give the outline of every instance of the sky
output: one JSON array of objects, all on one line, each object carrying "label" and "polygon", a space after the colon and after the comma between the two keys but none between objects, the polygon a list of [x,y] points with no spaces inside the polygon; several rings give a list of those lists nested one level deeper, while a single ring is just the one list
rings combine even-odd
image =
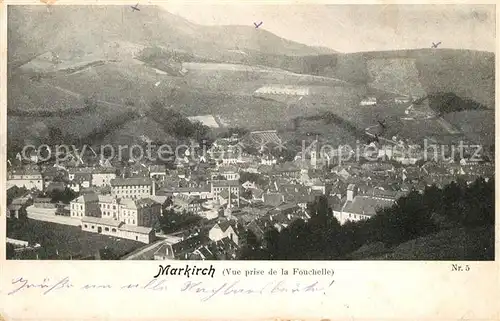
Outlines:
[{"label": "sky", "polygon": [[195,23],[206,25],[250,25],[262,22],[260,27],[281,37],[309,45],[325,46],[341,52],[355,52],[362,51],[425,48],[431,47],[432,42],[441,42],[441,47],[490,51],[495,52],[495,5],[330,5],[310,4],[294,5],[206,4],[187,4],[171,3],[162,6],[165,10],[183,17]]}]

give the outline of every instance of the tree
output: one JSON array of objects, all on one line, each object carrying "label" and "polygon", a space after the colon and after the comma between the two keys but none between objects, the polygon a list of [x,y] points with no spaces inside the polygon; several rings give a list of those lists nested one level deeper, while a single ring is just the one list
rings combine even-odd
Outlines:
[{"label": "tree", "polygon": [[168,207],[172,206],[173,202],[172,197],[169,196],[162,205],[162,213],[166,213],[164,212],[166,211]]},{"label": "tree", "polygon": [[10,243],[6,243],[6,259],[13,259],[15,254],[15,249],[14,245]]},{"label": "tree", "polygon": [[46,196],[51,197],[51,202],[55,203],[62,202],[62,203],[69,204],[71,200],[75,199],[78,195],[79,194],[75,192],[71,189],[67,187],[62,191],[56,190],[54,190]]},{"label": "tree", "polygon": [[[307,210],[311,217],[307,222],[298,219],[279,232],[273,227],[266,231],[264,238],[266,246],[265,251],[270,259],[340,259],[364,245],[379,243],[391,247],[427,235],[433,234],[440,230],[450,228],[435,221],[437,217],[443,217],[465,228],[488,227],[493,228],[495,223],[494,196],[494,179],[486,181],[481,178],[468,186],[462,182],[452,183],[440,190],[435,186],[427,187],[423,194],[412,192],[401,198],[391,207],[377,210],[377,214],[365,221],[349,222],[341,226],[333,216],[326,197],[321,196],[307,206]],[[244,257],[261,257],[262,253],[258,254],[250,247],[246,247]],[[493,242],[485,245],[486,253],[493,253]]]},{"label": "tree", "polygon": [[181,230],[188,229],[198,225],[203,219],[199,216],[188,212],[180,213],[176,212],[172,209],[162,212],[164,213],[160,216],[159,223],[161,230],[166,234],[174,232]]}]

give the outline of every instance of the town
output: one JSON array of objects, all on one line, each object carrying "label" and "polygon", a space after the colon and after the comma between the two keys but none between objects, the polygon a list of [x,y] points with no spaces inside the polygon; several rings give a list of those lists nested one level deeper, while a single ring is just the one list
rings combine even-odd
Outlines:
[{"label": "town", "polygon": [[[381,210],[393,206],[399,198],[413,191],[423,193],[430,185],[440,188],[459,180],[468,185],[481,177],[487,180],[494,176],[494,165],[484,153],[479,157],[470,157],[476,152],[468,151],[449,157],[425,157],[437,151],[428,146],[411,144],[403,139],[384,145],[377,141],[361,144],[361,155],[350,156],[356,148],[323,148],[327,144],[317,139],[307,142],[295,156],[285,155],[287,151],[279,132],[273,129],[226,135],[215,139],[208,149],[187,149],[177,152],[172,162],[142,159],[124,161],[120,159],[103,159],[94,152],[83,155],[71,154],[62,161],[57,157],[41,163],[39,149],[34,149],[27,155],[19,154],[8,162],[7,199],[8,226],[7,230],[8,256],[14,259],[106,259],[141,260],[225,260],[240,259],[241,249],[254,239],[264,243],[266,230],[273,229],[279,232],[297,220],[308,221],[311,217],[311,204],[322,198],[339,224],[369,220]],[[40,236],[48,232],[51,236]]]}]

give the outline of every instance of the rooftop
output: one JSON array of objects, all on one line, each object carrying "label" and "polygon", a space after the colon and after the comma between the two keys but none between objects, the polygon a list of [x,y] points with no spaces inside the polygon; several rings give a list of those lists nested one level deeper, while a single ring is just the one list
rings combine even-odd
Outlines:
[{"label": "rooftop", "polygon": [[98,202],[99,200],[99,198],[97,194],[95,193],[87,193],[89,194],[84,194],[80,196],[73,200],[71,201],[74,202],[81,203],[94,202]]},{"label": "rooftop", "polygon": [[86,216],[81,219],[83,223],[87,223],[100,224],[115,227],[119,227],[122,223],[119,221],[111,219],[106,218],[92,217]]},{"label": "rooftop", "polygon": [[133,232],[141,234],[147,234],[151,233],[152,229],[152,228],[140,226],[128,225],[124,224],[118,229],[125,231]]},{"label": "rooftop", "polygon": [[215,187],[227,187],[232,186],[236,187],[237,185],[239,188],[239,181],[237,180],[213,180],[211,182],[214,188]]},{"label": "rooftop", "polygon": [[133,178],[116,178],[111,180],[110,182],[112,186],[129,186],[134,185],[132,186],[141,185],[150,185],[152,184],[152,180],[147,178],[140,177],[137,177]]},{"label": "rooftop", "polygon": [[390,207],[396,202],[393,200],[375,198],[368,196],[361,196],[357,195],[352,201],[348,201],[345,205],[343,212],[351,213],[356,214],[361,214],[371,216],[376,214],[376,210],[384,208]]}]

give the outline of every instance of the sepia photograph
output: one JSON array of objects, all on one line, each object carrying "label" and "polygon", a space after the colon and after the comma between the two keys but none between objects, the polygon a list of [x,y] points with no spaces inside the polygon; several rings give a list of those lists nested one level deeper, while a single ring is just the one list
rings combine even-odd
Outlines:
[{"label": "sepia photograph", "polygon": [[495,261],[495,91],[496,5],[454,4],[443,5],[293,4],[182,4],[58,5],[47,2],[36,5],[7,5],[7,24],[6,171],[5,246],[6,260],[104,260],[193,261],[244,260],[347,261]]}]

